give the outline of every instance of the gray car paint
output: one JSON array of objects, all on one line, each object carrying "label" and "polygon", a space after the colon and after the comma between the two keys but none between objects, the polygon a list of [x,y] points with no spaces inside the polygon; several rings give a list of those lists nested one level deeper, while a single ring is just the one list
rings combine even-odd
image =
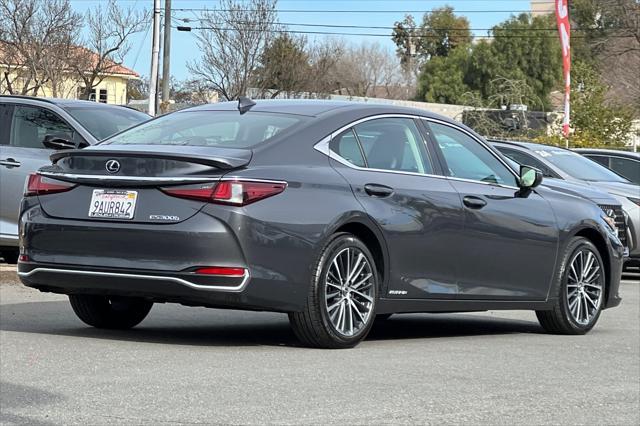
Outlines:
[{"label": "gray car paint", "polygon": [[[640,207],[628,199],[627,197],[640,198],[640,186],[629,183],[608,182],[596,181],[587,181],[578,179],[572,176],[554,164],[548,161],[536,151],[551,149],[564,149],[557,147],[551,147],[539,144],[524,142],[509,141],[510,142],[497,142],[493,145],[502,145],[509,148],[523,151],[532,156],[543,163],[563,179],[569,182],[581,184],[586,186],[606,193],[613,197],[617,202],[614,204],[620,204],[629,217],[627,223],[629,230],[628,234],[630,254],[628,255],[635,261],[640,261]],[[594,161],[594,167],[604,167],[599,164]]]},{"label": "gray car paint", "polygon": [[[383,276],[377,313],[493,309],[549,309],[554,301],[558,257],[574,235],[589,235],[600,246],[607,264],[607,308],[619,304],[618,288],[623,249],[617,237],[609,231],[598,206],[588,201],[542,187],[524,196],[515,188],[467,185],[443,176],[421,176],[350,169],[312,147],[339,129],[361,119],[384,114],[403,114],[446,122],[480,138],[468,128],[437,115],[398,107],[341,103],[259,102],[254,110],[304,114],[315,117],[294,131],[254,148],[249,166],[231,170],[211,169],[210,180],[239,178],[287,181],[287,189],[281,194],[241,208],[209,204],[192,206],[193,216],[177,223],[129,223],[81,218],[79,212],[87,213],[88,193],[82,185],[66,193],[24,198],[21,212],[21,244],[30,261],[19,263],[19,274],[26,285],[53,292],[143,295],[157,301],[170,301],[193,305],[281,311],[302,311],[315,263],[323,247],[335,232],[343,230],[355,233],[370,245]],[[183,288],[167,279],[194,267],[210,265],[247,267],[252,275],[243,291],[211,291]],[[179,214],[193,202],[157,194],[153,206],[164,215]],[[376,199],[357,190],[366,181],[392,186],[398,194],[388,199]],[[474,194],[490,202],[486,213],[468,212],[461,202],[461,194]],[[48,211],[61,211],[63,203],[77,218],[50,217]],[[204,110],[234,110],[235,103],[199,107]],[[135,274],[158,275],[157,283],[135,278]],[[58,172],[72,172],[69,166],[58,160]],[[107,144],[86,151],[110,153]],[[133,274],[116,280],[112,274]],[[98,180],[93,186],[113,184]]]}]

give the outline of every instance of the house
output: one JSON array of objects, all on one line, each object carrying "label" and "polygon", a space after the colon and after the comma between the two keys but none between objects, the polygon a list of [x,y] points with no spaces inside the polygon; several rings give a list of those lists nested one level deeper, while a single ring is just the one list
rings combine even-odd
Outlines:
[{"label": "house", "polygon": [[[108,71],[102,74],[96,81],[100,81],[92,91],[91,100],[104,103],[126,105],[128,101],[127,96],[127,82],[132,79],[137,79],[141,78],[136,72],[122,65],[110,62],[108,66]],[[54,88],[50,80],[40,77],[44,82],[38,89],[30,90],[25,94],[43,97],[51,97],[69,99],[79,99],[84,89],[84,83],[73,70],[69,69],[57,73],[59,80]],[[22,94],[25,83],[33,85],[33,79],[28,77],[33,74],[26,72],[27,67],[20,64],[20,60],[3,54],[0,47],[0,94]],[[83,47],[78,46],[75,51],[89,56],[87,74],[91,71],[91,67],[97,63],[99,58],[97,54],[89,51]],[[44,71],[40,70],[38,76],[44,75]]]}]

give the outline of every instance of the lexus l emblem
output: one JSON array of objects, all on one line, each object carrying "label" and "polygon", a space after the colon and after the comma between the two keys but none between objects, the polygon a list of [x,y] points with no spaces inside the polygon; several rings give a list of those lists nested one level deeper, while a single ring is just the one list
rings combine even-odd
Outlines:
[{"label": "lexus l emblem", "polygon": [[113,160],[108,160],[105,165],[106,170],[110,173],[116,173],[120,170],[121,164],[116,160],[111,159]]}]

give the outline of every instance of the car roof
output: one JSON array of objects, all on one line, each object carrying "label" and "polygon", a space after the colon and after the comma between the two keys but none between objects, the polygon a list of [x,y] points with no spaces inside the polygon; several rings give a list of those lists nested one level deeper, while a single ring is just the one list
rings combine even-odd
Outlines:
[{"label": "car roof", "polygon": [[121,105],[107,104],[93,101],[72,99],[52,98],[37,97],[21,95],[0,95],[0,101],[4,101],[11,100],[18,101],[21,103],[45,103],[59,106],[60,107],[82,107],[105,108],[128,108],[127,106]]},{"label": "car roof", "polygon": [[[364,112],[369,111],[375,111],[377,114],[382,109],[391,114],[408,114],[422,116],[446,121],[453,122],[451,119],[420,109],[398,106],[384,103],[368,102],[359,102],[324,100],[307,100],[292,99],[288,100],[255,100],[256,104],[249,111],[264,112],[283,113],[301,115],[316,117],[328,113],[337,111],[344,112],[360,111]],[[177,112],[202,111],[237,111],[238,102],[236,101],[200,105]]]},{"label": "car roof", "polygon": [[606,154],[610,154],[613,155],[624,156],[632,158],[640,159],[640,152],[635,152],[620,150],[609,149],[593,148],[577,148],[573,150],[580,153]]}]

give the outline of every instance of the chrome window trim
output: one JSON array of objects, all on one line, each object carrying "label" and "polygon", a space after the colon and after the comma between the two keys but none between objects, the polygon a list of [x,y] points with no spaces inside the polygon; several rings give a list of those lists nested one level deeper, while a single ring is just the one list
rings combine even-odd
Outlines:
[{"label": "chrome window trim", "polygon": [[[368,172],[378,172],[403,175],[426,177],[467,182],[500,187],[510,189],[520,190],[520,188],[513,186],[480,181],[469,179],[453,177],[435,174],[431,174],[401,171],[361,167],[354,165],[331,150],[329,146],[332,138],[340,134],[344,131],[366,121],[382,118],[407,118],[425,120],[432,120],[438,123],[448,125],[453,128],[462,131],[470,136],[475,140],[478,140],[463,129],[449,123],[439,120],[416,115],[402,114],[382,114],[368,117],[362,118],[340,128],[322,139],[314,145],[314,149],[334,160],[350,168],[361,171]],[[489,152],[496,157],[518,180],[518,177],[507,164],[498,157],[489,149]],[[484,143],[479,141],[485,148],[488,146]],[[428,141],[423,138],[425,145]]]},{"label": "chrome window trim", "polygon": [[243,291],[250,278],[249,270],[245,268],[245,274],[243,280],[239,285],[231,287],[225,286],[208,286],[194,283],[184,279],[176,277],[157,275],[151,275],[124,273],[79,270],[55,268],[48,268],[38,267],[28,272],[18,272],[19,277],[28,277],[39,272],[44,272],[68,274],[84,275],[108,277],[119,278],[130,278],[148,280],[157,280],[173,282],[198,290],[229,292],[239,292]]}]

